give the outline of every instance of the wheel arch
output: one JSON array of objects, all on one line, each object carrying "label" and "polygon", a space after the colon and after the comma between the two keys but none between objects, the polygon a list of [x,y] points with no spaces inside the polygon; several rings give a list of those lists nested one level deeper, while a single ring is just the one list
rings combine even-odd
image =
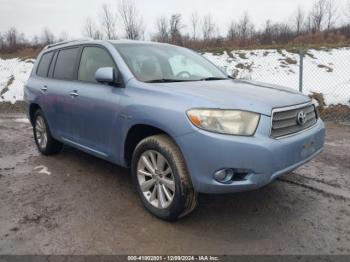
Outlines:
[{"label": "wheel arch", "polygon": [[130,166],[132,158],[133,153],[138,143],[145,138],[151,136],[160,134],[164,134],[170,137],[174,142],[176,145],[176,143],[173,137],[168,132],[161,128],[157,127],[153,125],[145,124],[134,124],[128,131],[126,135],[126,136],[123,149],[123,158],[125,162],[126,166]]},{"label": "wheel arch", "polygon": [[40,105],[36,103],[31,103],[29,107],[29,119],[32,124],[33,124],[34,116],[37,110],[41,109]]}]

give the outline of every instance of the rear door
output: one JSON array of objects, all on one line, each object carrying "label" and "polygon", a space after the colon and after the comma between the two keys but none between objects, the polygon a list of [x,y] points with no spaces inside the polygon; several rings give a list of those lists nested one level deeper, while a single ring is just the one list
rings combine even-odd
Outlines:
[{"label": "rear door", "polygon": [[52,128],[57,136],[60,138],[66,138],[73,140],[76,138],[77,134],[74,129],[73,121],[75,113],[73,109],[73,98],[71,94],[71,90],[74,89],[77,64],[80,48],[78,47],[70,47],[56,51],[53,62],[49,71],[49,76],[50,80],[47,84],[47,99],[48,109],[47,111],[48,117],[52,123]]},{"label": "rear door", "polygon": [[114,129],[116,124],[116,117],[120,109],[119,103],[123,88],[119,88],[114,86],[98,83],[94,80],[97,69],[104,67],[112,67],[117,72],[117,67],[113,59],[108,50],[101,46],[84,46],[81,54],[80,63],[77,70],[77,79],[79,84],[74,87],[77,95],[74,99],[74,117],[73,121],[79,135],[77,142],[84,147],[101,156],[106,157],[111,154],[111,151],[116,150],[111,148],[110,141]]},{"label": "rear door", "polygon": [[[49,111],[47,99],[48,100],[47,92],[48,90],[47,86],[50,81],[48,77],[49,69],[51,62],[52,61],[54,56],[54,52],[45,52],[41,57],[37,68],[35,73],[36,77],[31,77],[28,81],[28,88],[32,87],[32,90],[35,91],[36,94],[39,99],[35,102],[39,103],[43,110],[43,111],[45,115],[48,109]],[[34,90],[33,88],[34,86],[35,88]]]}]

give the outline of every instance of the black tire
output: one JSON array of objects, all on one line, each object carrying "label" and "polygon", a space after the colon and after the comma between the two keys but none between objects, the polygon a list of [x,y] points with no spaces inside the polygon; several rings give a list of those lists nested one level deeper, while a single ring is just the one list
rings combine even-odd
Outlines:
[{"label": "black tire", "polygon": [[[193,211],[197,205],[197,194],[192,185],[183,156],[177,145],[173,142],[171,138],[166,135],[156,135],[144,139],[138,144],[133,153],[131,169],[134,184],[144,206],[150,213],[163,220],[172,221],[182,217]],[[172,178],[175,183],[175,189],[172,201],[168,207],[164,208],[157,208],[148,201],[141,189],[137,174],[139,161],[143,153],[150,151],[160,153],[166,160],[168,165],[172,171]]]},{"label": "black tire", "polygon": [[[33,125],[33,129],[34,139],[38,149],[43,155],[53,155],[58,153],[62,150],[63,144],[53,138],[46,119],[43,113],[39,108],[35,113],[33,119],[32,123]],[[45,126],[47,139],[46,143],[43,145],[40,144],[38,137],[39,135],[37,129],[37,121],[39,117],[42,118],[43,122]]]}]

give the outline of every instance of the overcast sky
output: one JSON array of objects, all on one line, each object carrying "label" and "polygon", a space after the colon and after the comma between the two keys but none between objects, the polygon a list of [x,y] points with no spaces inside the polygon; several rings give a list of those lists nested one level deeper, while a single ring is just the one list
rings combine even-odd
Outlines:
[{"label": "overcast sky", "polygon": [[[182,13],[185,23],[189,23],[190,16],[192,12],[196,12],[200,15],[211,14],[216,24],[222,33],[226,32],[230,20],[238,20],[241,15],[246,11],[249,13],[250,17],[257,26],[261,26],[268,18],[274,21],[288,22],[294,10],[299,6],[308,11],[315,0],[134,0],[137,6],[146,26],[146,34],[154,32],[155,19],[162,15],[169,15],[173,13]],[[0,0],[0,32],[5,30],[11,26],[17,27],[20,32],[24,32],[27,36],[31,37],[36,34],[40,35],[44,27],[49,28],[58,36],[64,32],[73,38],[82,36],[82,29],[84,22],[88,16],[92,17],[98,22],[102,3],[108,3],[116,12],[118,0],[42,0]],[[340,11],[343,12],[345,4],[349,0],[334,0]]]}]

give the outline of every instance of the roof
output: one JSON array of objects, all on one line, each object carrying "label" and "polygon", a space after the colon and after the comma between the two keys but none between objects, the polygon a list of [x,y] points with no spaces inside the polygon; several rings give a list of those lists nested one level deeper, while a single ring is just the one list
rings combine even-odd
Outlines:
[{"label": "roof", "polygon": [[65,41],[52,44],[46,46],[45,49],[49,49],[57,47],[67,46],[80,44],[93,43],[110,43],[115,45],[116,44],[153,44],[155,45],[160,44],[164,44],[162,43],[148,41],[132,40],[127,39],[117,40],[94,40],[90,38],[83,38],[85,39],[80,39]]}]

